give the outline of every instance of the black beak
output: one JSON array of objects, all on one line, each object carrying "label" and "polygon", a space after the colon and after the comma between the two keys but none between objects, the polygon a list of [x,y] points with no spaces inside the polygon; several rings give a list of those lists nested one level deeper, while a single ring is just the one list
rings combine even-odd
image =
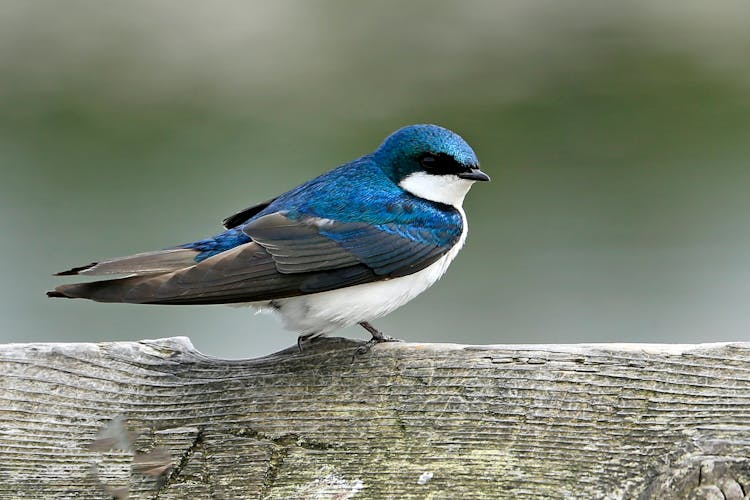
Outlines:
[{"label": "black beak", "polygon": [[482,171],[477,167],[467,171],[457,174],[459,178],[475,181],[490,181],[490,177]]}]

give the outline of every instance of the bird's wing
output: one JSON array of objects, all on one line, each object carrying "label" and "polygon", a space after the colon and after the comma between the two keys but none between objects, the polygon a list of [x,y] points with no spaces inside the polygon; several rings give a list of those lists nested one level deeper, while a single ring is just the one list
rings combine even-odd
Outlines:
[{"label": "bird's wing", "polygon": [[282,212],[262,216],[242,228],[254,241],[207,259],[193,266],[158,276],[137,276],[115,280],[59,286],[54,293],[60,296],[89,298],[97,301],[175,304],[199,304],[264,301],[319,292],[411,274],[425,268],[436,261],[449,250],[460,236],[462,227],[426,228],[416,224],[400,224],[390,223],[375,225],[359,222],[339,222],[317,217],[292,217]]},{"label": "bird's wing", "polygon": [[285,274],[302,273],[337,269],[364,263],[376,276],[393,277],[411,274],[427,267],[446,253],[460,236],[462,226],[430,228],[415,223],[407,224],[386,223],[374,225],[362,222],[343,222],[312,216],[293,217],[282,211],[257,218],[243,227],[243,231],[270,253],[278,271]]}]

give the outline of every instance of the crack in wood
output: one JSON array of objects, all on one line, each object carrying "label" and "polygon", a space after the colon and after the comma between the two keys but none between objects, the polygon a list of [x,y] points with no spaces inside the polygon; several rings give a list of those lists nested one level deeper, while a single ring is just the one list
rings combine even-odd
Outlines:
[{"label": "crack in wood", "polygon": [[184,450],[177,464],[173,467],[165,478],[159,483],[158,488],[153,497],[153,500],[158,500],[160,496],[170,485],[174,484],[175,480],[179,477],[183,469],[185,468],[196,451],[202,446],[204,438],[204,430],[201,426],[198,430],[194,438],[189,447]]},{"label": "crack in wood", "polygon": [[264,480],[259,493],[259,498],[266,498],[271,491],[278,477],[280,470],[289,454],[292,447],[287,445],[281,445],[273,444],[270,456],[267,469],[265,473]]},{"label": "crack in wood", "polygon": [[271,447],[271,452],[268,461],[263,481],[259,493],[259,498],[266,498],[272,490],[287,458],[295,447],[307,450],[324,451],[336,448],[335,444],[316,441],[305,438],[296,433],[285,433],[278,436],[274,436],[252,428],[247,427],[236,432],[223,432],[226,434],[255,439],[259,441],[270,443]]}]

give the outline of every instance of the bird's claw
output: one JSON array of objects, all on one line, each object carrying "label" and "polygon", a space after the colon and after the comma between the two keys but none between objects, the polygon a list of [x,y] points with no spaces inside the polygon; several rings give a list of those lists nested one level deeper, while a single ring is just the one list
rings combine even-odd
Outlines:
[{"label": "bird's claw", "polygon": [[362,345],[356,348],[353,354],[352,361],[353,363],[357,357],[362,356],[366,354],[376,345],[380,343],[391,342],[402,342],[402,340],[386,335],[382,334],[378,337],[373,336],[372,338]]},{"label": "bird's claw", "polygon": [[310,344],[319,339],[321,335],[313,333],[314,334],[309,334],[298,336],[297,343],[299,353],[303,353],[303,346]]}]

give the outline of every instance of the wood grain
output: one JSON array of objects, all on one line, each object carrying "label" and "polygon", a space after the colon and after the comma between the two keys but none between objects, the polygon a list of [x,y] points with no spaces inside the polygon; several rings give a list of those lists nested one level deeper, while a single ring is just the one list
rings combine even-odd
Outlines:
[{"label": "wood grain", "polygon": [[352,352],[360,343],[336,338],[317,341],[300,354],[295,347],[267,357],[237,361],[209,358],[195,351],[187,338],[94,344],[15,344],[0,346],[0,498],[263,498],[660,498],[750,499],[750,344],[657,345],[651,344],[470,346],[442,344],[382,344],[352,363]]}]

